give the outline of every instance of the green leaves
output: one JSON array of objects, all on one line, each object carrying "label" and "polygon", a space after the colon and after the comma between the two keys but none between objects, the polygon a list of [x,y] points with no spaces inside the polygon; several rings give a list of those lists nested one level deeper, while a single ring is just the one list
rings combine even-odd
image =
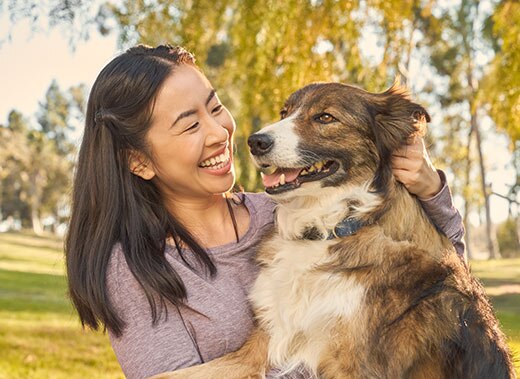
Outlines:
[{"label": "green leaves", "polygon": [[[251,164],[246,142],[247,136],[264,125],[278,119],[278,113],[288,95],[296,89],[313,81],[345,81],[379,91],[392,82],[402,56],[406,57],[416,1],[370,1],[363,3],[357,0],[289,1],[223,0],[175,1],[171,0],[137,1],[126,0],[119,6],[113,6],[113,13],[119,25],[123,44],[168,42],[185,46],[196,54],[199,63],[236,119],[238,126],[236,140],[237,146],[239,182],[248,190],[260,189],[259,176]],[[378,24],[379,37],[385,45],[382,61],[368,60],[363,55],[363,29]]]},{"label": "green leaves", "polygon": [[[122,48],[139,43],[154,45],[166,42],[183,45],[196,54],[200,66],[219,92],[219,96],[235,117],[238,127],[236,138],[238,182],[248,190],[261,190],[259,176],[250,162],[246,141],[248,135],[278,118],[278,113],[288,95],[296,89],[313,81],[340,81],[358,85],[372,91],[381,91],[387,88],[400,72],[406,81],[409,69],[418,63],[426,81],[423,88],[412,89],[441,106],[442,126],[432,129],[439,148],[444,150],[437,161],[454,176],[452,184],[459,193],[473,193],[468,198],[475,199],[482,195],[478,189],[464,189],[466,183],[477,183],[480,175],[468,164],[478,159],[471,152],[474,146],[468,142],[471,128],[471,114],[490,116],[497,128],[510,136],[512,149],[520,145],[520,3],[515,0],[462,0],[455,2],[432,0],[263,0],[124,0],[106,3],[98,8],[83,0],[63,2],[52,0],[48,2],[8,0],[0,4],[0,13],[8,13],[12,23],[25,18],[33,19],[38,30],[42,13],[51,17],[50,25],[72,26],[74,31],[86,36],[89,26],[97,25],[101,33],[117,32]],[[39,116],[40,124],[52,134],[62,116],[59,96],[50,89],[46,101],[50,111]],[[67,130],[60,127],[56,131],[56,141],[65,141],[59,134]],[[415,87],[422,80],[414,80],[411,85]],[[82,102],[80,89],[77,104]]]},{"label": "green leaves", "polygon": [[491,38],[496,39],[497,52],[493,60],[489,71],[483,81],[480,97],[489,107],[489,112],[497,126],[509,135],[513,145],[520,140],[520,2],[512,0],[503,0],[492,16],[493,25]]}]

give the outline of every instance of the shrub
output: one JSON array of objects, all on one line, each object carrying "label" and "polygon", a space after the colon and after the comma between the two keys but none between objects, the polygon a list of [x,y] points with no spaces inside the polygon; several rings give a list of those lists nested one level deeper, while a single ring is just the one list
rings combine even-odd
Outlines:
[{"label": "shrub", "polygon": [[502,257],[506,258],[519,257],[520,255],[520,245],[517,227],[517,221],[510,217],[505,221],[497,226],[497,238],[500,250]]}]

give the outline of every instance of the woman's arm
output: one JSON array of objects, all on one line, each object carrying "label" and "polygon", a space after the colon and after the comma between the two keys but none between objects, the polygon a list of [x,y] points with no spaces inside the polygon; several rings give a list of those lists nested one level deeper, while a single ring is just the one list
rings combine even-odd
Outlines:
[{"label": "woman's arm", "polygon": [[148,302],[141,288],[129,270],[121,250],[116,248],[110,263],[107,275],[107,284],[111,302],[125,322],[126,326],[122,335],[118,337],[112,331],[108,330],[112,347],[124,373],[127,378],[144,378],[155,374],[201,363],[201,358],[196,346],[177,308],[172,306],[168,306],[168,315],[162,314],[157,324],[152,326],[152,318]]},{"label": "woman's arm", "polygon": [[[211,316],[208,309],[208,316],[200,315],[191,319],[185,319],[185,312],[191,312],[183,308],[181,312],[173,305],[167,304],[168,314],[166,319],[164,312],[156,324],[152,326],[152,319],[148,302],[140,286],[131,273],[120,248],[115,248],[111,259],[107,275],[107,284],[111,301],[120,316],[127,323],[122,336],[115,336],[112,331],[108,331],[112,347],[123,371],[127,378],[144,378],[157,374],[198,365],[236,349],[228,345],[230,335],[239,332],[230,326],[222,326],[230,329],[218,331],[205,329],[200,323],[212,318],[218,318],[218,314]],[[215,281],[211,281],[206,288],[202,289],[191,283],[189,290],[196,297],[195,293],[206,292],[217,303],[206,305],[215,309],[223,300],[218,296],[233,297],[229,285],[233,283],[229,278],[223,278],[228,284],[225,290],[216,285]],[[312,377],[304,370],[296,370],[280,377],[279,370],[272,370],[267,374],[267,378],[292,379],[303,379]],[[207,345],[205,353],[201,351],[200,340],[213,339],[217,350],[208,358]],[[232,326],[245,333],[253,326],[252,322],[246,323],[239,317]],[[228,351],[219,352],[223,345],[227,346]],[[232,309],[226,309],[226,314],[232,313]],[[250,271],[243,267],[241,271]],[[235,285],[241,285],[239,280]]]},{"label": "woman's arm", "polygon": [[406,145],[394,152],[392,159],[392,166],[394,175],[399,181],[405,185],[409,192],[417,196],[427,214],[435,226],[450,239],[460,257],[464,255],[465,246],[463,240],[464,232],[464,228],[461,215],[454,206],[449,188],[447,184],[445,174],[441,171],[435,169],[429,157],[422,138],[416,138]]}]

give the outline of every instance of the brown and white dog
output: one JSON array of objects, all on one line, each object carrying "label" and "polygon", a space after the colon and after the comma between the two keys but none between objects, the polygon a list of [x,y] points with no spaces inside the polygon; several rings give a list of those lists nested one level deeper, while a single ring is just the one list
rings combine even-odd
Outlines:
[{"label": "brown and white dog", "polygon": [[515,378],[508,347],[481,284],[473,278],[447,238],[439,233],[426,216],[419,203],[392,175],[390,161],[391,153],[411,137],[422,133],[429,116],[421,106],[410,101],[406,91],[395,86],[383,93],[375,94],[350,86],[337,83],[319,83],[306,86],[291,95],[281,113],[282,119],[252,135],[248,140],[255,163],[266,172],[263,179],[267,191],[278,203],[276,214],[276,230],[260,245],[257,258],[262,269],[251,292],[251,299],[259,326],[240,350],[208,363],[160,376],[166,378],[261,378],[270,367],[281,367],[287,370],[303,365],[319,378]]}]

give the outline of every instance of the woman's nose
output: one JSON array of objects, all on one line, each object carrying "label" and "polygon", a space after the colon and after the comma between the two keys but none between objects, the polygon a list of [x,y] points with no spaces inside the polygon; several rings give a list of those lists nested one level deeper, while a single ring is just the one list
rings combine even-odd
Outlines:
[{"label": "woman's nose", "polygon": [[214,118],[211,117],[209,121],[209,130],[207,138],[207,144],[209,145],[214,144],[218,144],[226,142],[229,138],[230,132],[227,127]]}]

